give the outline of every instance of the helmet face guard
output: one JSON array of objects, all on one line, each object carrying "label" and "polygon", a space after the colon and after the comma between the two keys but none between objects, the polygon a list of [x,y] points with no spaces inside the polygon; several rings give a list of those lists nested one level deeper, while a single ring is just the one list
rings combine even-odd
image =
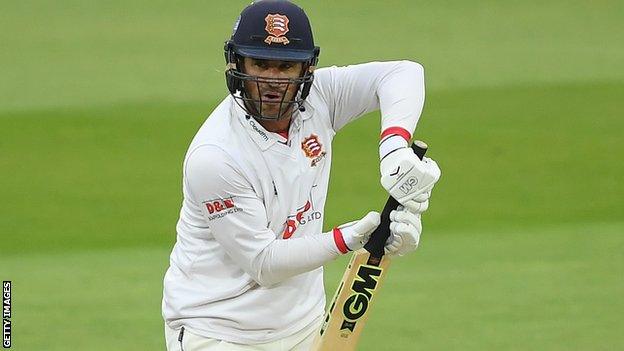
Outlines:
[{"label": "helmet face guard", "polygon": [[[313,73],[314,67],[312,64],[314,60],[303,62],[302,72],[298,78],[272,78],[250,75],[244,72],[243,66],[242,57],[231,52],[229,55],[226,51],[226,55],[231,56],[233,62],[229,62],[228,67],[225,73],[228,90],[240,107],[244,109],[247,113],[257,119],[270,120],[277,120],[290,118],[296,109],[301,109],[305,100],[309,93],[314,78]],[[262,90],[261,86],[270,86],[282,96],[280,102],[272,101],[268,102],[262,100]],[[273,105],[279,103],[279,108],[277,113],[270,116],[266,114],[266,108],[267,104]],[[296,92],[291,98],[287,95],[294,85],[296,88]],[[251,89],[256,90],[258,98],[254,98]]]},{"label": "helmet face guard", "polygon": [[[291,2],[282,0],[264,0],[254,2],[242,11],[235,24],[232,36],[225,44],[224,51],[227,67],[225,74],[228,90],[238,104],[250,115],[257,119],[270,120],[277,120],[291,117],[295,110],[303,108],[303,103],[308,95],[313,81],[313,72],[317,63],[320,49],[314,45],[312,30],[307,16],[303,10]],[[243,58],[277,61],[298,62],[303,63],[302,71],[298,78],[275,78],[250,75],[244,69]],[[263,100],[261,89],[266,87],[281,95],[281,101]],[[279,110],[275,113],[275,104],[279,104]],[[269,108],[272,112],[268,113]]]}]

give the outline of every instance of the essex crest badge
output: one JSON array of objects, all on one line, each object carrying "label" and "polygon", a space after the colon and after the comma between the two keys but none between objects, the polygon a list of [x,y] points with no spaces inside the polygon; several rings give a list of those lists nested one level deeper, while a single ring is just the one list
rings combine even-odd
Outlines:
[{"label": "essex crest badge", "polygon": [[265,17],[266,25],[265,30],[269,35],[265,38],[264,42],[268,44],[276,43],[286,45],[290,43],[289,39],[285,35],[289,30],[288,24],[289,20],[287,16],[279,14],[268,14],[266,18]]},{"label": "essex crest badge", "polygon": [[312,159],[311,166],[313,167],[320,161],[325,157],[326,153],[323,149],[323,145],[319,142],[318,135],[312,134],[308,137],[304,138],[301,144],[302,149],[306,157],[310,158]]}]

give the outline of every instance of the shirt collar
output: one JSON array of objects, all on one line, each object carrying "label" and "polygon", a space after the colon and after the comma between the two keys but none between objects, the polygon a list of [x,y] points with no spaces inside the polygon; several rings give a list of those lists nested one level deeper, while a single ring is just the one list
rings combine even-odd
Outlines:
[{"label": "shirt collar", "polygon": [[298,131],[301,127],[304,121],[312,117],[314,109],[311,105],[304,101],[303,107],[295,112],[291,120],[291,131]]},{"label": "shirt collar", "polygon": [[255,142],[263,152],[269,148],[277,141],[275,137],[253,118],[246,113],[236,102],[234,98],[231,98],[232,100],[231,110],[232,114],[240,123],[254,142]]},{"label": "shirt collar", "polygon": [[[242,126],[262,151],[269,149],[274,144],[279,141],[278,136],[268,131],[257,121],[253,117],[249,116],[243,108],[239,106],[233,97],[230,97],[232,102],[231,107],[232,115],[236,117]],[[310,119],[313,113],[313,108],[306,102],[304,102],[304,111],[298,110],[297,109],[291,118],[291,131],[296,131],[300,129],[304,120]]]}]

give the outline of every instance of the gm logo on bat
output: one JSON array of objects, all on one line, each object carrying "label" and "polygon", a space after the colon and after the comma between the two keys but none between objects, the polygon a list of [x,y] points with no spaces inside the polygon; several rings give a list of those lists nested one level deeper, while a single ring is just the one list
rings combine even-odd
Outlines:
[{"label": "gm logo on bat", "polygon": [[[369,306],[370,301],[377,285],[379,276],[383,273],[383,269],[375,266],[361,265],[357,272],[357,279],[355,279],[351,287],[353,294],[347,298],[343,307],[343,311],[344,319],[340,329],[345,332],[348,331],[353,332],[357,322],[362,316],[364,316]],[[346,338],[348,335],[344,335]]]}]

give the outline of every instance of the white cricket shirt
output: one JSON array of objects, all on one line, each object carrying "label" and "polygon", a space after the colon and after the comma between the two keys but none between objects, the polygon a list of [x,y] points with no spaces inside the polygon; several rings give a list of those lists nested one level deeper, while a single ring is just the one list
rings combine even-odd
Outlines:
[{"label": "white cricket shirt", "polygon": [[177,240],[170,257],[170,266],[165,275],[162,307],[164,320],[173,329],[183,326],[200,335],[236,343],[254,344],[272,341],[297,333],[324,314],[325,302],[322,265],[340,254],[331,234],[322,234],[324,210],[330,171],[333,137],[344,125],[364,114],[381,108],[383,130],[399,127],[412,133],[415,128],[424,104],[424,78],[422,65],[407,61],[394,61],[317,69],[310,94],[304,104],[306,110],[293,115],[287,140],[279,135],[266,131],[257,121],[248,117],[229,95],[213,112],[197,133],[186,154],[183,169],[183,202],[177,227]]}]

